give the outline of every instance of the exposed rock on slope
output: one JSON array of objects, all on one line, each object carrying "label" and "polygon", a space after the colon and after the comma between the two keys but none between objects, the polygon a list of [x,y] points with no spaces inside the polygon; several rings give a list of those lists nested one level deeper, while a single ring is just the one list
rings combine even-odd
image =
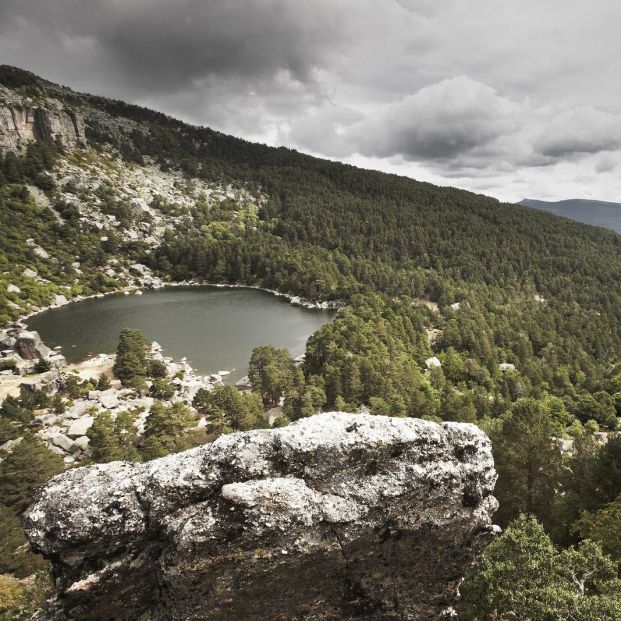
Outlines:
[{"label": "exposed rock on slope", "polygon": [[59,607],[54,618],[96,619],[127,618],[238,620],[251,619],[393,619],[428,620],[442,618],[454,600],[459,579],[491,534],[490,514],[497,504],[491,495],[496,477],[488,438],[473,425],[447,423],[440,425],[419,420],[333,413],[314,416],[282,429],[253,431],[221,437],[216,443],[144,464],[114,463],[71,470],[50,481],[26,516],[26,532],[34,546],[52,560],[59,585]]},{"label": "exposed rock on slope", "polygon": [[10,89],[0,87],[0,149],[21,150],[29,141],[40,140],[58,140],[66,146],[72,147],[81,142],[85,142],[85,134],[83,118],[80,113],[64,107],[59,101],[50,99],[43,103],[30,101],[27,97],[19,97]]}]

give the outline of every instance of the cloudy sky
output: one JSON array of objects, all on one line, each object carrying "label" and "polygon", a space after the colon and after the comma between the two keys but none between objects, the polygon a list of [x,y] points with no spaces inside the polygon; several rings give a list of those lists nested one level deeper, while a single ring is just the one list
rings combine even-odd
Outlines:
[{"label": "cloudy sky", "polygon": [[454,185],[513,201],[527,197],[553,200],[574,197],[621,201],[621,2],[614,0],[303,0],[0,0],[0,63],[14,64],[74,88],[139,103],[189,121],[262,142],[287,145],[311,153],[447,185]]}]

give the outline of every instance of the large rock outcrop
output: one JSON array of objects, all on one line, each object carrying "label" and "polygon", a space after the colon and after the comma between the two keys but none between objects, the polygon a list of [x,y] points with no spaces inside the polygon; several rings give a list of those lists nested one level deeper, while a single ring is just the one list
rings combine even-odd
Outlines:
[{"label": "large rock outcrop", "polygon": [[497,505],[492,493],[496,477],[488,438],[475,425],[447,423],[440,425],[420,420],[331,413],[310,417],[280,430],[260,430],[223,436],[212,444],[143,464],[117,462],[76,469],[55,477],[40,493],[25,517],[25,528],[32,545],[52,561],[59,591],[55,611],[47,614],[56,619],[142,619],[271,620],[402,619],[431,621],[449,616],[459,580],[492,534],[490,515]]},{"label": "large rock outcrop", "polygon": [[66,147],[74,147],[80,142],[86,142],[84,122],[80,112],[67,108],[57,100],[48,100],[35,104],[26,97],[21,97],[13,91],[4,87],[0,87],[0,150],[22,151],[28,142],[39,140],[58,140]]}]

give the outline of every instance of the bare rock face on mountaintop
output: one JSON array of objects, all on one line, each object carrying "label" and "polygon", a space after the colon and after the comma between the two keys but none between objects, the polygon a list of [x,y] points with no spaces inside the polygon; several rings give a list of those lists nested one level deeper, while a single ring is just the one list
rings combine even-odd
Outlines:
[{"label": "bare rock face on mountaintop", "polygon": [[53,562],[59,593],[46,614],[53,619],[130,619],[283,620],[390,619],[427,620],[447,618],[456,597],[458,582],[492,535],[491,514],[497,505],[492,493],[496,477],[489,439],[474,425],[327,412],[280,429],[251,431],[222,436],[215,443],[142,464],[119,462],[74,469],[52,479],[25,516],[25,528],[32,545]]},{"label": "bare rock face on mountaintop", "polygon": [[85,143],[85,131],[83,118],[80,113],[70,109],[65,109],[58,101],[48,102],[42,106],[30,103],[26,100],[6,101],[4,95],[13,94],[7,89],[1,89],[0,94],[0,149],[13,150],[21,150],[29,142],[40,140],[57,140],[67,147],[73,147],[80,142]]}]

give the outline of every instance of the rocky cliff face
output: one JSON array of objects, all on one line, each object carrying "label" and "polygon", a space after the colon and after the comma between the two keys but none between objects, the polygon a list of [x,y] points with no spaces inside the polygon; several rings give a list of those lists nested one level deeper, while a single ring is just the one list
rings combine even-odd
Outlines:
[{"label": "rocky cliff face", "polygon": [[460,578],[492,534],[490,515],[497,505],[492,493],[496,477],[488,438],[473,425],[447,423],[440,425],[419,420],[333,413],[314,416],[282,429],[253,431],[221,437],[213,444],[143,464],[117,462],[72,470],[51,480],[24,518],[30,542],[54,563],[59,598],[47,615],[56,619],[127,619],[286,620],[387,619],[430,620],[448,617]]},{"label": "rocky cliff face", "polygon": [[31,101],[18,95],[13,91],[4,87],[0,87],[0,150],[21,151],[28,142],[36,140],[60,140],[63,145],[70,148],[75,146],[79,142],[85,142],[84,123],[82,116],[79,112],[66,108],[56,100],[37,102]]}]

